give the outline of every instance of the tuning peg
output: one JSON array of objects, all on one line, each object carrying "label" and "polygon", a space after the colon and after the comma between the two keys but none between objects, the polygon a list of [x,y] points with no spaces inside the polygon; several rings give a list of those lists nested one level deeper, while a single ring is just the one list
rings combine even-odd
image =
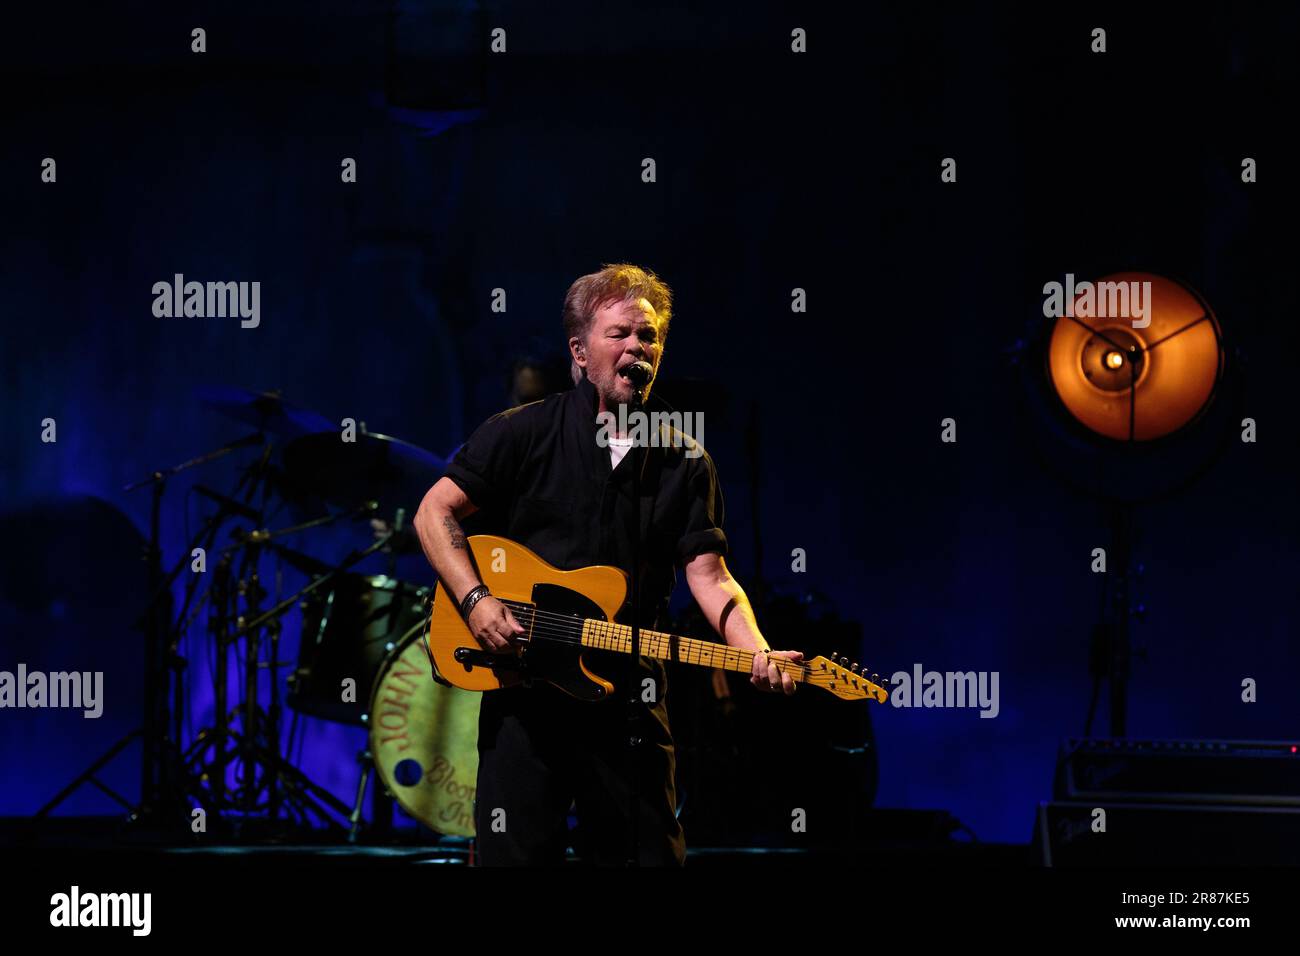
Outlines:
[{"label": "tuning peg", "polygon": [[853,662],[850,669],[854,674],[858,673],[859,667],[858,662]]}]

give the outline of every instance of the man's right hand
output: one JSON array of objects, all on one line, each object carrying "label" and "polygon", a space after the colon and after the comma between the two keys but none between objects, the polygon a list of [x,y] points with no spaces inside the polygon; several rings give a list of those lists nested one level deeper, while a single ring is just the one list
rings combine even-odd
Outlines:
[{"label": "man's right hand", "polygon": [[492,595],[480,599],[471,612],[468,621],[471,632],[484,648],[495,654],[509,654],[514,652],[516,648],[514,641],[515,636],[525,633],[525,628],[520,625],[506,606]]}]

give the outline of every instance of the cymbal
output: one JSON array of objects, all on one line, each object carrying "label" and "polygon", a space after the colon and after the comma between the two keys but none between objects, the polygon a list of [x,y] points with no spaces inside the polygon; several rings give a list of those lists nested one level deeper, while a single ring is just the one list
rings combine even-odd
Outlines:
[{"label": "cymbal", "polygon": [[318,413],[294,405],[284,400],[278,391],[255,392],[244,389],[222,386],[198,388],[195,394],[203,405],[233,419],[263,431],[289,438],[326,431],[336,426]]},{"label": "cymbal", "polygon": [[343,507],[353,507],[365,501],[377,501],[379,516],[389,518],[399,506],[412,515],[428,490],[447,468],[444,460],[423,448],[396,438],[376,433],[358,433],[353,441],[344,441],[336,429],[293,439],[283,450],[285,481],[290,487]]},{"label": "cymbal", "polygon": [[306,574],[313,576],[322,576],[335,570],[334,566],[304,553],[272,541],[267,543],[270,548],[283,557],[290,566]]}]

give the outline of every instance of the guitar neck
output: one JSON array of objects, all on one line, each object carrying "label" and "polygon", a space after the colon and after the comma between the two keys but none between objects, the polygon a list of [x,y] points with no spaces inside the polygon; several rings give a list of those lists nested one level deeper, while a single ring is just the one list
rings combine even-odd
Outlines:
[{"label": "guitar neck", "polygon": [[[716,668],[747,674],[752,672],[755,652],[711,641],[699,640],[641,628],[640,635],[640,656]],[[631,654],[631,627],[615,623],[587,619],[583,624],[581,642],[583,646],[626,654]],[[807,681],[808,670],[805,664],[774,657],[773,662],[782,673],[788,674],[796,681]]]}]

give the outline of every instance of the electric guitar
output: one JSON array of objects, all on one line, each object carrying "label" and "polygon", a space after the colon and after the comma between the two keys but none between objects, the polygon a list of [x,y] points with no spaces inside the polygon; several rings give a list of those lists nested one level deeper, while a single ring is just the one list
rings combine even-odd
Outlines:
[{"label": "electric guitar", "polygon": [[[583,651],[596,650],[631,655],[631,627],[613,622],[628,595],[628,575],[613,566],[595,566],[569,571],[559,570],[522,545],[496,535],[477,535],[467,538],[472,561],[493,596],[503,603],[526,631],[515,638],[518,646],[513,654],[495,654],[483,648],[460,615],[458,602],[438,582],[430,611],[427,642],[437,680],[469,691],[489,691],[542,679],[579,700],[600,701],[614,692],[614,685],[590,669]],[[755,652],[642,628],[639,638],[642,656],[751,674]],[[843,659],[834,655],[798,662],[773,658],[777,668],[798,682],[820,687],[844,699],[870,699],[883,703],[889,698],[886,690]]]}]

